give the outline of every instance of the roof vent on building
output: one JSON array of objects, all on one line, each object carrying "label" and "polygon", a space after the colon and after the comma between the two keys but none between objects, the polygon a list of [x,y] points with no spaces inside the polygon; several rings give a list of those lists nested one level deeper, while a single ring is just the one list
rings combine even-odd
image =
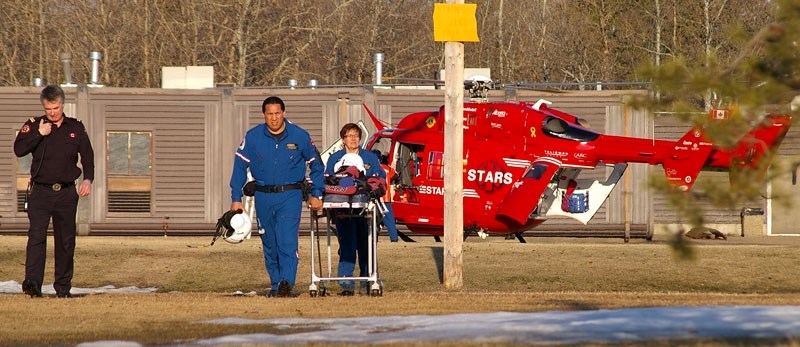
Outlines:
[{"label": "roof vent on building", "polygon": [[89,52],[89,57],[91,61],[91,77],[89,86],[94,87],[102,87],[103,85],[99,83],[99,65],[102,58],[102,53],[97,51]]},{"label": "roof vent on building", "polygon": [[382,53],[375,53],[374,55],[374,59],[373,59],[375,66],[375,79],[374,83],[377,85],[381,85],[382,83],[382,64],[384,60],[384,54]]},{"label": "roof vent on building", "polygon": [[60,59],[62,63],[64,75],[64,83],[60,86],[67,87],[76,86],[72,80],[72,75],[71,62],[72,56],[70,52],[62,52],[60,55]]}]

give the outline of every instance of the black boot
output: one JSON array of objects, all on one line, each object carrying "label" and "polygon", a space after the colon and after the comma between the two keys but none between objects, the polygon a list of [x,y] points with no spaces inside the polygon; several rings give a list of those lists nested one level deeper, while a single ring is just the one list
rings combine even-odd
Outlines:
[{"label": "black boot", "polygon": [[42,297],[41,285],[34,280],[33,280],[28,279],[24,280],[22,284],[22,288],[24,293],[30,295],[30,297]]},{"label": "black boot", "polygon": [[279,284],[279,286],[277,296],[280,297],[291,297],[292,295],[292,287],[287,280],[282,280]]},{"label": "black boot", "polygon": [[72,296],[69,289],[60,289],[56,291],[56,294],[58,298],[72,298]]}]

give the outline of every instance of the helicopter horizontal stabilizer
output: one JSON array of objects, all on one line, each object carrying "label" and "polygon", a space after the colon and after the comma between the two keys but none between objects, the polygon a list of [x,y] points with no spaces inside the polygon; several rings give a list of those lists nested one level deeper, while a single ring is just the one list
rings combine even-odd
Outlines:
[{"label": "helicopter horizontal stabilizer", "polygon": [[682,190],[690,190],[699,173],[703,168],[706,163],[709,156],[714,147],[710,142],[706,141],[700,128],[694,127],[675,143],[669,154],[663,163],[663,165],[668,181]]}]

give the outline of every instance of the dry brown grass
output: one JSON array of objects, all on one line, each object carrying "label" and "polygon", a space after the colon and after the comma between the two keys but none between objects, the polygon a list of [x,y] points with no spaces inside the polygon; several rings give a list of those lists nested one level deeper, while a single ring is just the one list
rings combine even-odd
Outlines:
[{"label": "dry brown grass", "polygon": [[[32,299],[20,294],[0,296],[0,332],[2,344],[63,344],[112,339],[158,344],[238,333],[278,332],[265,325],[213,325],[200,322],[212,318],[333,317],[503,311],[582,310],[602,308],[691,305],[800,305],[800,252],[796,252],[800,238],[734,238],[727,241],[694,241],[695,261],[678,261],[665,241],[632,240],[628,245],[617,239],[579,239],[529,238],[527,245],[492,237],[486,240],[471,238],[464,243],[464,288],[458,291],[444,290],[440,283],[442,245],[421,237],[417,243],[379,243],[381,277],[385,284],[383,297],[309,297],[307,290],[310,281],[309,238],[301,238],[301,262],[296,289],[302,294],[289,300],[231,296],[235,290],[265,292],[267,281],[257,238],[236,246],[222,242],[207,248],[188,247],[208,244],[211,238],[151,237],[79,237],[77,249],[74,287],[118,286],[158,287],[157,294],[99,294],[64,300],[52,298]],[[25,237],[5,236],[0,237],[0,280],[23,281]],[[52,283],[52,259],[48,260],[46,283]]]}]

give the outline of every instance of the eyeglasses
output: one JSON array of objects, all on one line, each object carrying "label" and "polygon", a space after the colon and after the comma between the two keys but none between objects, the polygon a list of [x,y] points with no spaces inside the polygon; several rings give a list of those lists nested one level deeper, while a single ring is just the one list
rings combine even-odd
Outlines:
[{"label": "eyeglasses", "polygon": [[349,135],[345,135],[344,138],[349,138],[354,139],[352,138],[359,139],[360,137],[360,136],[355,134],[347,134]]}]

